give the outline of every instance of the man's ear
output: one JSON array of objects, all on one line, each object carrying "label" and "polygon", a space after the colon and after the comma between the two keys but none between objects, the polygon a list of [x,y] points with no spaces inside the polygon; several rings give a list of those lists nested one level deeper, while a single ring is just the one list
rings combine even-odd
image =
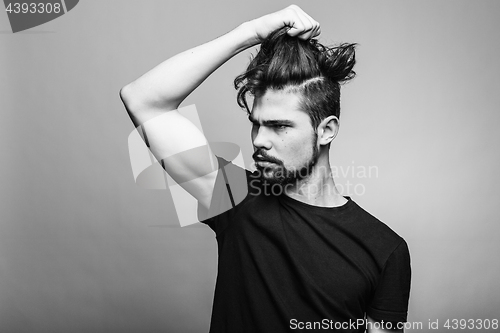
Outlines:
[{"label": "man's ear", "polygon": [[318,141],[320,145],[327,145],[333,141],[337,134],[339,129],[339,119],[335,116],[332,115],[324,119],[319,125],[317,129],[318,137]]}]

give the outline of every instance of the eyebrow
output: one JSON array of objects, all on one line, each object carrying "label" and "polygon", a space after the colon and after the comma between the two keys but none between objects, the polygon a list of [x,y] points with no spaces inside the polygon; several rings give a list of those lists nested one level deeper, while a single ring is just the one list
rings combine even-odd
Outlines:
[{"label": "eyebrow", "polygon": [[250,115],[249,114],[248,119],[249,121],[255,124],[261,124],[265,126],[270,126],[283,125],[292,126],[296,124],[292,121],[284,119],[275,119],[265,120],[261,122],[259,122],[256,120]]}]

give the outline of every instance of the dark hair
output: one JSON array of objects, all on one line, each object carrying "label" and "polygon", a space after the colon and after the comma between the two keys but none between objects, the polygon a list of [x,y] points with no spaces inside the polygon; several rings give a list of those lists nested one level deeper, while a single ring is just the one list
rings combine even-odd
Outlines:
[{"label": "dark hair", "polygon": [[340,116],[340,84],[354,78],[355,74],[353,69],[355,62],[355,44],[344,44],[334,47],[325,47],[315,39],[305,40],[290,36],[286,33],[289,28],[284,27],[273,32],[262,42],[260,50],[250,63],[246,71],[234,79],[234,87],[238,90],[237,99],[238,105],[250,113],[246,98],[247,92],[258,98],[264,94],[268,89],[277,90],[287,90],[300,93],[302,98],[300,108],[309,114],[314,131],[322,120],[331,115]]}]

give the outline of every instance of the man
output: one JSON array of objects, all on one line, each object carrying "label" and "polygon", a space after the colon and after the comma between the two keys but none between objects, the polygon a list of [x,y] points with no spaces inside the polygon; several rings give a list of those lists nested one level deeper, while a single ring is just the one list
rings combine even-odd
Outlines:
[{"label": "man", "polygon": [[[319,24],[297,6],[292,5],[282,10],[245,23],[223,36],[170,58],[121,90],[120,95],[135,125],[142,126],[150,148],[169,174],[197,199],[206,216],[204,222],[215,231],[218,243],[219,263],[210,332],[285,332],[298,330],[317,331],[369,332],[402,331],[400,324],[406,320],[410,283],[410,260],[406,242],[384,224],[363,210],[348,197],[344,197],[336,190],[329,163],[329,147],[338,130],[340,83],[354,77],[354,46],[348,43],[335,48],[326,48],[313,39],[321,33]],[[230,174],[236,167],[212,153],[203,134],[176,111],[181,102],[218,67],[237,53],[260,43],[262,47],[245,72],[235,79],[238,90],[238,103],[247,109],[252,126],[252,140],[257,171],[253,173],[247,172],[247,191],[244,197],[237,199]],[[249,107],[246,99],[249,94],[254,97],[253,106]]]}]

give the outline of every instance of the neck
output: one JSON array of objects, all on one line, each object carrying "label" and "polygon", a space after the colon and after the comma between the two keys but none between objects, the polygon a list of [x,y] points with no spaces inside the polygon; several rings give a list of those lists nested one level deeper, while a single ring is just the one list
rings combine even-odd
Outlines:
[{"label": "neck", "polygon": [[285,195],[286,195],[296,200],[315,206],[328,207],[336,207],[345,204],[347,201],[337,190],[333,179],[328,157],[320,156],[310,175],[296,183],[294,186],[285,186]]}]

